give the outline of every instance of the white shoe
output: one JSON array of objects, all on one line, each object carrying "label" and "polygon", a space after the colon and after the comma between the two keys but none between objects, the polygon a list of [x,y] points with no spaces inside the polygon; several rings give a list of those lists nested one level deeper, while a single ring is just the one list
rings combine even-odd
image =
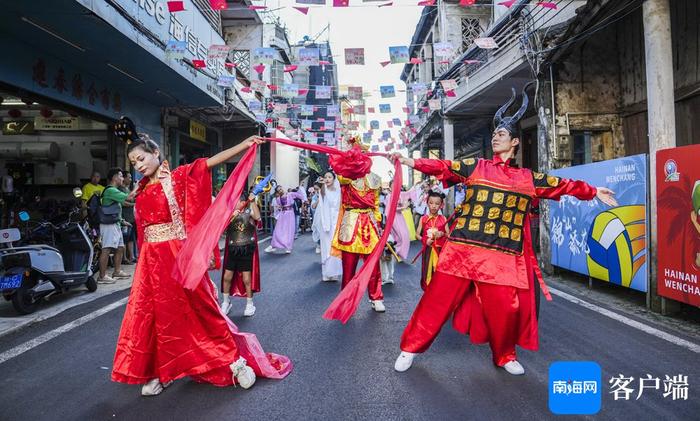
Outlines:
[{"label": "white shoe", "polygon": [[232,307],[230,300],[227,300],[225,298],[221,305],[221,310],[224,314],[228,314]]},{"label": "white shoe", "polygon": [[370,303],[372,303],[372,308],[377,312],[385,312],[386,310],[385,306],[384,305],[383,300],[374,300]]},{"label": "white shoe", "polygon": [[256,310],[256,308],[253,303],[252,301],[248,301],[245,308],[244,312],[244,316],[249,317],[254,315]]},{"label": "white shoe", "polygon": [[256,376],[252,368],[247,365],[247,361],[241,356],[238,360],[230,365],[234,378],[242,388],[247,389],[252,387],[256,380]]},{"label": "white shoe", "polygon": [[117,282],[117,280],[108,275],[106,275],[102,278],[99,278],[97,281],[98,284],[113,284]]},{"label": "white shoe", "polygon": [[285,251],[286,254],[291,254],[292,252],[293,251],[288,249],[286,250]]},{"label": "white shoe", "polygon": [[318,245],[315,249],[315,253],[318,254],[322,253],[321,252],[321,250],[319,246]]},{"label": "white shoe", "polygon": [[412,365],[413,360],[416,354],[408,352],[402,351],[398,357],[395,363],[394,369],[399,372],[404,372],[408,370]]},{"label": "white shoe", "polygon": [[509,374],[514,375],[522,375],[526,372],[525,371],[523,367],[518,361],[514,360],[505,364],[503,367]]},{"label": "white shoe", "polygon": [[382,285],[390,284],[394,284],[394,280],[392,279],[387,279],[387,280],[382,282]]},{"label": "white shoe", "polygon": [[164,388],[159,379],[156,378],[149,381],[142,386],[141,392],[142,396],[155,396],[163,392]]},{"label": "white shoe", "polygon": [[274,249],[271,245],[267,247],[266,247],[264,251],[268,253],[272,252]]}]

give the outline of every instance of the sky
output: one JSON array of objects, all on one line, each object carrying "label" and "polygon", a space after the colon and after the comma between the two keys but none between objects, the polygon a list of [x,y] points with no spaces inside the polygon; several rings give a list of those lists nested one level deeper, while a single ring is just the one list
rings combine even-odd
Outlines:
[{"label": "sky", "polygon": [[[333,8],[331,0],[326,0],[330,5],[318,5],[298,4],[293,0],[271,0],[263,2],[254,1],[254,5],[265,5],[274,14],[279,16],[288,29],[289,42],[295,44],[307,35],[313,38],[329,25],[329,29],[317,38],[318,42],[329,41],[338,69],[338,81],[340,85],[362,86],[365,93],[370,92],[372,97],[365,96],[367,107],[376,107],[377,114],[367,114],[367,120],[380,120],[379,134],[387,128],[386,121],[398,116],[403,123],[407,116],[402,110],[406,103],[405,85],[400,79],[404,64],[392,64],[382,67],[380,62],[389,60],[389,46],[406,46],[410,44],[423,7],[417,6],[418,0],[394,0],[394,6],[380,8],[376,6],[385,2],[375,2],[363,3],[359,0],[351,0],[349,8]],[[344,48],[365,48],[365,65],[345,65]],[[376,165],[372,169],[386,180],[390,166],[385,159],[376,159]],[[396,97],[383,99],[379,95],[379,85],[395,85]],[[391,103],[391,114],[379,114],[378,103]],[[291,7],[309,7],[308,15],[303,14]],[[394,138],[398,138],[398,133],[393,131]]]}]

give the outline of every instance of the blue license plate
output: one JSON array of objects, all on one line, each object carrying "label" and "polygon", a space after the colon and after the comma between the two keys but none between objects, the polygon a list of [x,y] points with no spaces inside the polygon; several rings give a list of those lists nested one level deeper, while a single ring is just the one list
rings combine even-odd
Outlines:
[{"label": "blue license plate", "polygon": [[17,288],[21,285],[23,276],[22,274],[12,274],[14,275],[4,276],[0,278],[0,290],[13,289]]}]

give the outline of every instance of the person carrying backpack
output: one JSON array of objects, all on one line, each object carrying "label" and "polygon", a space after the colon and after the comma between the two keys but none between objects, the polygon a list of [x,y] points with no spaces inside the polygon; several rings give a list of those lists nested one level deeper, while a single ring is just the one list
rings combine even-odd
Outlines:
[{"label": "person carrying backpack", "polygon": [[[129,278],[130,276],[121,270],[122,259],[124,252],[124,242],[121,225],[130,226],[132,224],[122,219],[122,204],[127,200],[128,194],[118,189],[123,183],[123,174],[121,169],[117,168],[112,168],[108,173],[108,185],[101,194],[101,205],[97,213],[99,218],[100,230],[100,239],[102,251],[100,255],[99,266],[99,274],[98,283],[108,284],[117,282],[115,278]],[[111,277],[106,274],[110,253],[114,253],[114,271]]]}]

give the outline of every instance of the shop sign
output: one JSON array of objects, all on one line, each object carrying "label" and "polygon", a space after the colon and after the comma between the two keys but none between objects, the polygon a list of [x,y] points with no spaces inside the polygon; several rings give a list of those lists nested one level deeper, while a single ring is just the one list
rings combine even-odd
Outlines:
[{"label": "shop sign", "polygon": [[34,126],[36,130],[51,131],[57,131],[66,130],[68,131],[80,129],[80,122],[78,117],[53,117],[47,118],[40,116],[36,116],[34,122]]},{"label": "shop sign", "polygon": [[206,142],[206,127],[202,124],[192,120],[190,120],[190,137],[203,142]]},{"label": "shop sign", "polygon": [[2,135],[20,135],[31,134],[35,133],[34,122],[29,120],[12,120],[8,121],[3,121],[2,126]]}]

